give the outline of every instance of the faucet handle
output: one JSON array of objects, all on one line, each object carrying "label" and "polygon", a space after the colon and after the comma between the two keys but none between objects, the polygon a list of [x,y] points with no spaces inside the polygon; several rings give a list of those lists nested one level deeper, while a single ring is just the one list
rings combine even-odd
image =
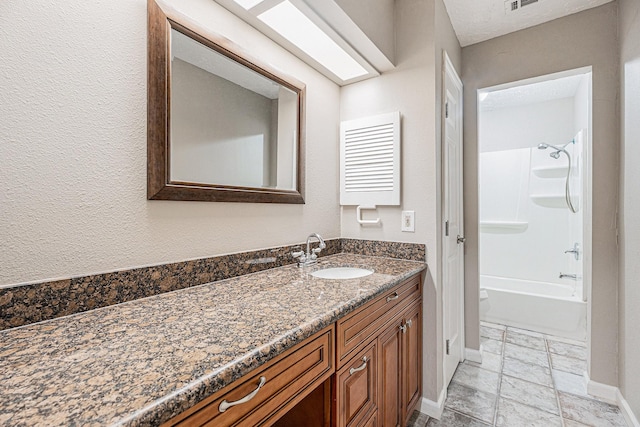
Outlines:
[{"label": "faucet handle", "polygon": [[293,251],[291,254],[294,259],[301,258],[303,261],[305,253],[301,248],[302,247],[298,246],[295,248],[300,250],[296,251]]}]

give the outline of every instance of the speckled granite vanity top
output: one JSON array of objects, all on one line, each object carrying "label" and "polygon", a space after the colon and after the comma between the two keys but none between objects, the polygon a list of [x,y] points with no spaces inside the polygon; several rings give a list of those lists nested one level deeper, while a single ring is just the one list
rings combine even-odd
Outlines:
[{"label": "speckled granite vanity top", "polygon": [[[23,426],[44,425],[155,425],[165,421],[318,331],[377,295],[426,268],[425,263],[348,254],[323,257],[318,266],[301,269],[292,265],[233,278],[0,332],[0,425]],[[317,269],[334,266],[350,266],[374,269],[374,274],[362,278],[336,281],[312,277],[309,273]]]}]

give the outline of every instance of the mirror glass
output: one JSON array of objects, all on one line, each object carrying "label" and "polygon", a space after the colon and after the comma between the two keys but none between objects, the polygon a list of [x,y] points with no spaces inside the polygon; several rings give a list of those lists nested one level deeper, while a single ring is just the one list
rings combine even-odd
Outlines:
[{"label": "mirror glass", "polygon": [[298,97],[294,91],[221,54],[172,28],[171,33],[171,70],[170,181],[177,182],[216,184],[230,186],[273,188],[296,190],[297,107]]},{"label": "mirror glass", "polygon": [[147,198],[154,200],[175,200],[304,204],[304,126],[305,85],[262,61],[255,59],[232,42],[187,18],[162,1],[150,0],[148,4],[148,81]]}]

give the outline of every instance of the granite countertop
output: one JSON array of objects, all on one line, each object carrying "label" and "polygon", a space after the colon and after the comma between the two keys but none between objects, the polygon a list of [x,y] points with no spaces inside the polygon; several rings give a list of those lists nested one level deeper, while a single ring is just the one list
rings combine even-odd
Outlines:
[{"label": "granite countertop", "polygon": [[[45,425],[157,425],[167,420],[281,353],[403,280],[425,269],[426,263],[349,254],[339,254],[322,258],[318,265],[302,269],[292,265],[250,274],[0,332],[0,425],[24,426]],[[337,281],[315,278],[308,273],[331,266],[354,266],[372,269],[375,273],[363,278]]]}]

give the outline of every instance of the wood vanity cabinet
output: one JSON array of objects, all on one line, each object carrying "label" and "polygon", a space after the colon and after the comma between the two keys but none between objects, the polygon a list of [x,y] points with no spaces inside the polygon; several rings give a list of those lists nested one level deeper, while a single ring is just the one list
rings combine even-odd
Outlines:
[{"label": "wood vanity cabinet", "polygon": [[[325,399],[321,389],[335,371],[334,326],[331,325],[265,364],[224,388],[167,422],[162,426],[214,426],[218,427],[237,426],[271,426],[306,398],[319,396],[320,405],[314,405],[313,410],[317,413],[309,413],[309,416],[321,421],[318,425],[328,425],[330,421],[328,399]],[[245,400],[242,404],[233,404]],[[306,408],[303,404],[298,408]]]},{"label": "wood vanity cabinet", "polygon": [[[265,364],[229,385],[167,422],[163,426],[206,426],[341,427],[404,427],[421,396],[422,332],[422,282],[419,274],[403,282]],[[222,412],[220,404],[228,407]]]},{"label": "wood vanity cabinet", "polygon": [[[422,332],[422,306],[421,277],[417,275],[407,280],[348,316],[337,322],[337,329],[338,372],[343,373],[362,362],[363,352],[376,347],[377,357],[370,358],[370,365],[366,368],[377,372],[377,378],[373,372],[373,381],[377,381],[377,391],[371,388],[371,384],[362,380],[357,381],[347,376],[338,374],[336,378],[335,395],[336,427],[370,426],[391,427],[403,427],[418,403],[421,396]],[[369,418],[364,413],[368,414],[375,410],[373,417]],[[365,348],[354,355],[354,349]]]}]

